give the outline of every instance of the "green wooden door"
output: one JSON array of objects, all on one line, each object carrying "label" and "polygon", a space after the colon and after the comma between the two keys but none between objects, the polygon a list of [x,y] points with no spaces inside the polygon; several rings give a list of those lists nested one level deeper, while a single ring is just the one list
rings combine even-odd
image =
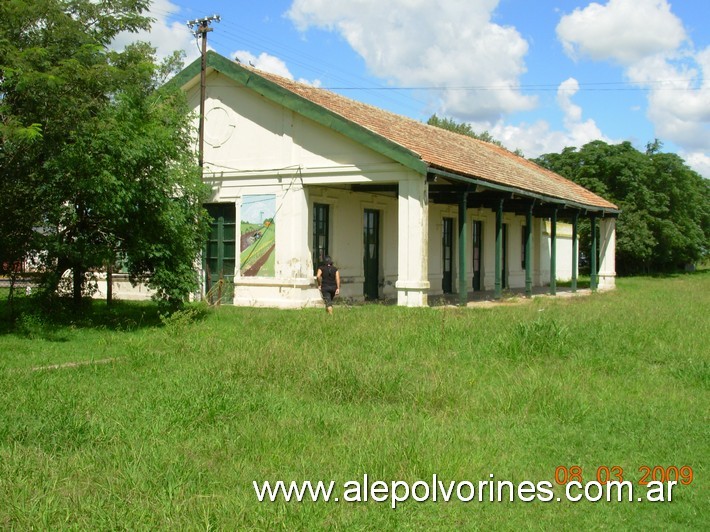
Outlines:
[{"label": "green wooden door", "polygon": [[502,259],[501,263],[502,273],[501,271],[502,287],[503,289],[508,288],[508,224],[503,224],[502,229]]},{"label": "green wooden door", "polygon": [[210,303],[233,303],[234,289],[234,275],[236,264],[237,234],[236,219],[236,209],[234,203],[225,203],[221,204],[208,204],[204,206],[212,219],[209,237],[204,255],[203,265],[205,273],[205,285],[206,297]]},{"label": "green wooden door", "polygon": [[442,251],[443,257],[443,266],[442,289],[444,293],[453,293],[452,286],[453,282],[452,275],[453,253],[453,218],[443,217],[442,232],[442,241],[443,247]]},{"label": "green wooden door", "polygon": [[313,207],[313,254],[312,258],[314,271],[315,275],[319,267],[323,264],[325,257],[329,255],[329,205],[323,204],[315,203]]},{"label": "green wooden door", "polygon": [[472,262],[473,266],[473,288],[476,292],[481,290],[482,262],[483,259],[482,254],[483,250],[482,241],[482,221],[474,221],[472,226],[473,240],[472,244],[473,254],[473,258]]},{"label": "green wooden door", "polygon": [[380,253],[379,236],[380,215],[379,211],[370,209],[365,209],[364,214],[364,255],[363,259],[364,277],[364,294],[366,299],[379,299],[379,257]]}]

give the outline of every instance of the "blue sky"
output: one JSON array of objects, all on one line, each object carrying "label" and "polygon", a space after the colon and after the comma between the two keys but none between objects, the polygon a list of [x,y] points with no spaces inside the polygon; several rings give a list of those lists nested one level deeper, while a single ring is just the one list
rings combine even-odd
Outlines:
[{"label": "blue sky", "polygon": [[163,55],[174,49],[184,49],[190,61],[198,56],[197,46],[184,21],[217,13],[223,18],[208,36],[209,47],[221,54],[291,78],[333,90],[347,96],[424,122],[432,113],[471,123],[475,131],[488,131],[510,149],[521,149],[528,158],[599,139],[614,143],[629,140],[640,150],[656,137],[664,143],[664,150],[678,153],[697,171],[710,179],[710,8],[706,0],[481,0],[229,0],[153,0],[152,15],[156,20],[152,32],[139,38],[151,41]]}]

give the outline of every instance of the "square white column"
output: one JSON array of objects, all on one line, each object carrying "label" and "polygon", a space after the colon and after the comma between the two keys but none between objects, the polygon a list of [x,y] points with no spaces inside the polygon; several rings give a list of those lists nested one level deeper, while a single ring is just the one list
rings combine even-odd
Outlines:
[{"label": "square white column", "polygon": [[615,268],[616,223],[616,218],[602,218],[600,221],[600,252],[599,250],[600,261],[598,275],[598,289],[603,290],[614,289],[616,273]]},{"label": "square white column", "polygon": [[398,305],[414,307],[428,305],[427,296],[430,285],[428,278],[428,187],[425,176],[417,175],[399,182],[398,201],[398,278],[395,285]]}]

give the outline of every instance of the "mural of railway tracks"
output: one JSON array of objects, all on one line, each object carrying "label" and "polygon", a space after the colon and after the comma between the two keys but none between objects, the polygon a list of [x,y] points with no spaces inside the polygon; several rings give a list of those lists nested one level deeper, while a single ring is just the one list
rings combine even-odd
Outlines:
[{"label": "mural of railway tracks", "polygon": [[241,209],[240,254],[240,271],[242,276],[250,276],[273,277],[275,272],[275,194],[263,194],[261,195],[247,195],[243,197]]}]

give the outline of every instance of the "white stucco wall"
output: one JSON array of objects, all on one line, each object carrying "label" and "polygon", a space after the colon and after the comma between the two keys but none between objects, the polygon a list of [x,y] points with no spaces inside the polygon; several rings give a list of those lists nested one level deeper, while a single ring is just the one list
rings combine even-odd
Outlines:
[{"label": "white stucco wall", "polygon": [[[315,285],[311,255],[313,230],[311,216],[313,202],[330,204],[330,252],[340,269],[343,280],[342,298],[363,299],[363,210],[370,209],[380,210],[380,257],[381,297],[395,297],[398,278],[398,197],[392,193],[363,193],[347,190],[346,184],[392,184],[425,179],[401,165],[339,134],[239,86],[221,74],[213,72],[207,78],[205,153],[205,176],[213,191],[211,202],[234,202],[239,221],[243,197],[256,194],[272,194],[276,195],[275,278],[243,277],[236,271],[235,304],[247,305],[293,307],[320,305],[320,295]],[[188,92],[189,100],[197,111],[199,100],[198,87]]]}]

